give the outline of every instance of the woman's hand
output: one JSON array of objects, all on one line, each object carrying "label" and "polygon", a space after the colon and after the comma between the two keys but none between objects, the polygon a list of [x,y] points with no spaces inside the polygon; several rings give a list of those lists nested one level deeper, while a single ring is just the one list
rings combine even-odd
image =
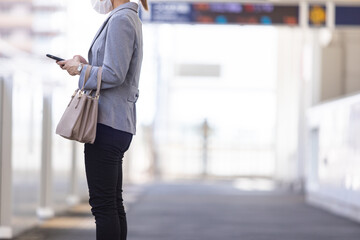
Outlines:
[{"label": "woman's hand", "polygon": [[81,63],[84,64],[88,64],[88,63],[85,58],[84,58],[80,55],[75,55],[74,58],[77,57],[79,58]]},{"label": "woman's hand", "polygon": [[71,76],[80,75],[80,71],[79,73],[78,68],[80,64],[80,63],[87,64],[87,61],[82,57],[78,55],[77,55],[73,57],[73,59],[66,60],[62,61],[58,61],[56,62],[62,69],[67,71]]}]

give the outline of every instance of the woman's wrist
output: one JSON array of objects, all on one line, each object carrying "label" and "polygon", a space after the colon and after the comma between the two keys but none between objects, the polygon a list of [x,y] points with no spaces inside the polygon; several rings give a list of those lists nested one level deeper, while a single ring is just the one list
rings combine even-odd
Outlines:
[{"label": "woman's wrist", "polygon": [[77,72],[78,75],[80,75],[83,68],[84,68],[84,64],[82,64],[81,61],[78,65]]}]

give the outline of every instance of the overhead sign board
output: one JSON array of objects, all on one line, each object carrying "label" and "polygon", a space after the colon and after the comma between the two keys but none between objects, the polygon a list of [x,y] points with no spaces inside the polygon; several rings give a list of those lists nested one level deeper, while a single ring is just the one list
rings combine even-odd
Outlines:
[{"label": "overhead sign board", "polygon": [[216,23],[220,24],[224,23],[237,24],[277,24],[298,25],[299,9],[297,6],[276,6],[272,4],[251,4],[229,3],[193,3],[193,21],[197,23]]},{"label": "overhead sign board", "polygon": [[327,17],[326,6],[324,5],[315,5],[311,4],[310,6],[309,4],[309,26],[316,27],[322,27],[326,26],[326,21]]},{"label": "overhead sign board", "polygon": [[150,7],[150,12],[151,22],[155,22],[176,23],[191,23],[192,21],[192,4],[190,3],[183,2],[181,3],[150,3],[151,9]]},{"label": "overhead sign board", "polygon": [[360,26],[360,6],[336,6],[335,11],[335,25],[338,26]]},{"label": "overhead sign board", "polygon": [[299,25],[299,5],[277,5],[266,3],[258,4],[226,3],[213,3],[167,2],[154,2],[150,4],[150,16],[143,16],[143,21],[147,22],[162,23],[192,23],[215,24],[239,24],[286,25]]}]

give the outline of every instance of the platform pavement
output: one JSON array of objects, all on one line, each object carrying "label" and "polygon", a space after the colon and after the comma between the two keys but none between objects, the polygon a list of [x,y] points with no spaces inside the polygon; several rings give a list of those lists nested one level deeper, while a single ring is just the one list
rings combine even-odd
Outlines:
[{"label": "platform pavement", "polygon": [[[143,185],[131,204],[127,206],[128,226],[128,240],[360,240],[360,224],[331,214],[320,209],[310,206],[305,203],[303,195],[280,191],[262,193],[241,191],[235,188],[230,183],[216,182],[183,181],[179,182],[166,183],[162,182]],[[16,239],[16,240],[95,240],[94,222],[89,212],[89,208],[86,203],[74,208],[70,211],[47,222],[41,226],[31,230]]]}]

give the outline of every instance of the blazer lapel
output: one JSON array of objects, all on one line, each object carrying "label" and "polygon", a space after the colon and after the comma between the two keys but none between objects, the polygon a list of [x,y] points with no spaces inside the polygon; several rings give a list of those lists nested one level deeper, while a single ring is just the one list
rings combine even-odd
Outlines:
[{"label": "blazer lapel", "polygon": [[123,9],[130,9],[136,12],[137,14],[138,10],[138,4],[131,2],[123,4],[116,9],[112,11],[105,21],[104,22],[96,34],[90,46],[89,53],[88,51],[89,59],[90,61],[90,57],[93,57],[89,54],[91,54],[91,49],[94,43],[101,33],[107,24],[112,15],[113,15],[117,12]]},{"label": "blazer lapel", "polygon": [[94,43],[98,37],[101,33],[104,28],[109,20],[111,15],[104,21],[104,22],[101,27],[100,27],[93,40],[90,46],[89,53],[90,55],[91,49]]}]

